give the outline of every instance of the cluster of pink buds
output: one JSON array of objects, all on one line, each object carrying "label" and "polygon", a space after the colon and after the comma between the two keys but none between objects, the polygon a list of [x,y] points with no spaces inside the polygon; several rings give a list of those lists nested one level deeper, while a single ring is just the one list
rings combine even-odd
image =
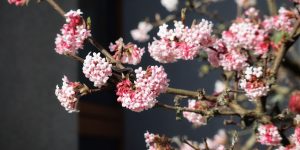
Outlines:
[{"label": "cluster of pink buds", "polygon": [[27,0],[8,0],[8,3],[11,4],[15,4],[17,6],[22,6],[26,4],[27,2]]},{"label": "cluster of pink buds", "polygon": [[246,67],[248,66],[247,60],[248,60],[246,53],[241,52],[235,49],[229,49],[227,48],[225,43],[221,40],[217,40],[219,41],[216,41],[214,47],[212,47],[205,49],[208,55],[208,60],[211,64],[212,66],[217,67],[222,66],[224,70],[231,71],[235,70],[238,71],[242,70]]},{"label": "cluster of pink buds", "polygon": [[78,89],[82,86],[79,82],[70,82],[66,76],[64,76],[62,80],[63,80],[63,83],[61,88],[58,87],[58,84],[56,87],[55,94],[63,107],[70,113],[74,112],[78,112],[77,106],[78,100],[78,95],[80,94]]},{"label": "cluster of pink buds", "polygon": [[[194,126],[198,127],[204,125],[208,124],[207,123],[207,119],[206,117],[202,115],[197,113],[184,111],[183,114],[184,118],[186,118],[189,122],[193,123]],[[188,107],[189,109],[198,110],[203,110],[203,106],[202,106],[203,104],[199,101],[193,100],[189,100],[188,103]]]},{"label": "cluster of pink buds", "polygon": [[101,57],[100,54],[101,53],[93,53],[92,57],[89,52],[84,61],[82,70],[86,77],[90,79],[89,80],[93,82],[95,87],[97,87],[101,88],[107,81],[112,74],[112,68],[111,70],[112,65],[107,62],[106,59]]},{"label": "cluster of pink buds", "polygon": [[119,83],[117,85],[117,93],[116,93],[118,97],[117,101],[122,103],[122,106],[127,108],[133,111],[138,112],[152,108],[157,102],[156,98],[158,97],[160,93],[164,93],[166,90],[168,86],[169,79],[168,79],[163,67],[161,65],[160,67],[156,66],[150,66],[146,70],[142,70],[141,66],[140,68],[135,70],[136,75],[136,79],[133,84],[129,79],[125,79]]},{"label": "cluster of pink buds", "polygon": [[161,39],[155,39],[148,47],[151,56],[157,61],[163,63],[169,63],[177,61],[178,59],[191,60],[195,58],[199,52],[200,49],[206,47],[211,46],[214,40],[213,36],[211,35],[212,31],[213,25],[212,23],[208,21],[203,19],[200,23],[191,26],[191,28],[186,26],[180,21],[174,21],[174,29],[167,29],[168,25],[165,24],[159,27],[159,31],[157,34]]},{"label": "cluster of pink buds", "polygon": [[251,99],[249,100],[254,100],[259,97],[264,96],[268,93],[269,89],[269,85],[263,80],[263,72],[262,67],[247,67],[244,71],[244,73],[242,79],[240,79],[239,84],[242,89],[246,92],[246,96]]},{"label": "cluster of pink buds", "polygon": [[263,21],[262,25],[263,25],[265,29],[270,30],[275,29],[273,30],[288,32],[286,33],[290,33],[292,32],[296,22],[297,22],[296,16],[295,12],[285,9],[287,8],[281,7],[278,12],[278,15],[267,18]]},{"label": "cluster of pink buds", "polygon": [[142,57],[145,51],[144,52],[144,48],[140,48],[136,45],[131,43],[125,44],[124,45],[123,40],[124,39],[120,38],[114,43],[116,44],[111,43],[109,47],[110,51],[114,52],[114,54],[113,56],[116,60],[121,62],[122,63],[132,64],[135,65],[139,63],[140,63]]},{"label": "cluster of pink buds", "polygon": [[257,141],[263,145],[268,145],[275,146],[280,145],[280,143],[282,139],[278,130],[276,126],[272,124],[266,124],[264,125],[260,124],[257,130],[258,131],[257,136]]},{"label": "cluster of pink buds", "polygon": [[289,104],[288,107],[291,112],[298,113],[299,115],[300,111],[300,91],[294,91],[291,95],[289,100]]},{"label": "cluster of pink buds", "polygon": [[61,30],[61,34],[57,34],[57,36],[55,40],[56,47],[55,49],[57,53],[62,54],[76,54],[78,49],[83,48],[83,44],[85,40],[86,39],[91,36],[90,30],[87,29],[82,17],[81,16],[82,12],[78,9],[79,10],[75,11],[72,10],[65,14],[66,20],[66,24],[64,24]]},{"label": "cluster of pink buds", "polygon": [[223,40],[226,44],[229,49],[238,49],[253,50],[255,55],[256,54],[264,54],[268,52],[269,46],[268,34],[266,30],[260,28],[258,24],[253,23],[248,20],[250,19],[238,19],[236,22],[231,25],[228,31],[224,31],[222,34],[222,38]]},{"label": "cluster of pink buds", "polygon": [[166,137],[162,137],[156,134],[150,133],[147,131],[144,135],[147,148],[149,149],[147,150],[171,150],[171,144],[170,146],[169,141]]}]

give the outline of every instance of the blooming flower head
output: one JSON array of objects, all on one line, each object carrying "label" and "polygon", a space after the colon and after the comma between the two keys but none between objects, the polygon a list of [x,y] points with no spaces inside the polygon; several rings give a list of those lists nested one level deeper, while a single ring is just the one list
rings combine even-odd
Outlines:
[{"label": "blooming flower head", "polygon": [[137,47],[137,45],[130,43],[124,45],[122,37],[115,42],[115,44],[111,43],[109,47],[111,49],[109,50],[116,53],[113,56],[116,60],[121,62],[122,63],[132,64],[135,65],[139,63],[140,63],[142,57],[145,51],[144,52],[144,48],[141,48]]},{"label": "blooming flower head", "polygon": [[158,97],[160,93],[164,93],[167,89],[169,80],[167,79],[167,75],[164,70],[163,67],[154,66],[150,66],[146,70],[142,70],[141,66],[140,68],[135,70],[136,75],[136,79],[133,84],[129,79],[125,79],[119,83],[117,85],[117,93],[116,93],[118,97],[117,101],[122,103],[122,106],[127,108],[133,111],[138,112],[152,108],[157,102],[156,98]]},{"label": "blooming flower head", "polygon": [[277,128],[277,127],[272,124],[268,124],[264,125],[259,125],[258,129],[256,130],[258,130],[257,137],[257,141],[262,144],[265,145],[270,145],[275,146],[279,145],[282,139]]},{"label": "blooming flower head", "polygon": [[246,61],[248,60],[245,54],[241,53],[237,51],[231,50],[233,51],[229,51],[223,54],[220,54],[219,57],[219,65],[223,67],[223,69],[228,71],[232,71],[234,70],[239,71],[245,68],[249,64]]},{"label": "blooming flower head", "polygon": [[196,24],[189,28],[183,25],[182,21],[174,21],[174,29],[167,29],[168,25],[164,24],[159,27],[159,31],[157,34],[161,39],[155,39],[148,47],[151,56],[157,61],[163,63],[169,63],[177,61],[178,59],[191,60],[195,58],[199,52],[200,49],[211,45],[214,39],[212,35],[211,36],[213,24],[208,21],[203,19],[200,23]]},{"label": "blooming flower head", "polygon": [[152,30],[153,27],[152,24],[148,23],[149,22],[141,21],[143,22],[139,22],[138,27],[137,29],[134,29],[130,31],[131,35],[133,39],[140,42],[144,42],[148,40],[149,40],[150,36],[149,37],[148,32]]},{"label": "blooming flower head", "polygon": [[[183,117],[187,119],[190,122],[197,127],[204,125],[208,124],[207,123],[207,118],[204,116],[203,115],[192,112],[190,112],[184,111],[183,113]],[[189,100],[188,103],[188,108],[191,109],[197,110],[202,109],[202,105],[199,101],[193,100]]]},{"label": "blooming flower head", "polygon": [[259,97],[264,96],[268,93],[269,89],[269,85],[262,80],[263,72],[262,67],[248,67],[244,70],[244,74],[242,79],[241,79],[239,84],[242,89],[246,92],[246,96],[250,98],[250,100],[254,100]]},{"label": "blooming flower head", "polygon": [[78,49],[83,48],[83,46],[84,40],[91,36],[90,32],[91,31],[86,28],[86,26],[83,21],[81,16],[82,12],[78,9],[79,10],[75,11],[72,10],[65,14],[66,20],[66,24],[64,24],[61,30],[61,34],[57,34],[57,36],[55,40],[56,47],[55,49],[57,53],[62,54],[76,54]]},{"label": "blooming flower head", "polygon": [[62,80],[63,80],[63,83],[61,88],[58,87],[58,84],[56,87],[55,94],[63,107],[70,113],[74,112],[78,112],[79,111],[77,108],[78,98],[76,97],[80,94],[79,93],[77,89],[82,85],[78,82],[70,82],[66,76],[64,76]]},{"label": "blooming flower head", "polygon": [[167,10],[171,12],[172,11],[176,10],[177,9],[178,1],[179,0],[161,0],[161,3]]},{"label": "blooming flower head", "polygon": [[255,24],[246,20],[241,20],[238,21],[240,22],[233,23],[230,27],[228,31],[223,31],[222,36],[223,42],[225,42],[227,47],[231,49],[239,49],[241,48],[254,51],[254,54],[264,54],[268,52],[269,46],[268,34],[266,30],[260,28],[258,24]]},{"label": "blooming flower head", "polygon": [[147,148],[149,149],[147,150],[171,150],[171,147],[169,141],[166,137],[162,136],[162,137],[156,134],[150,133],[147,131],[144,135],[145,140]]},{"label": "blooming flower head", "polygon": [[111,70],[112,65],[107,62],[106,59],[101,57],[100,54],[101,53],[93,53],[91,57],[90,53],[89,53],[84,61],[82,70],[86,77],[90,79],[89,80],[93,82],[95,87],[97,87],[101,88],[107,81],[112,74],[112,68]]},{"label": "blooming flower head", "polygon": [[278,15],[267,18],[262,22],[262,24],[266,30],[271,30],[273,29],[277,31],[283,31],[289,33],[291,33],[293,30],[294,26],[297,21],[296,16],[294,12],[286,9],[287,8],[281,7],[278,11]]}]

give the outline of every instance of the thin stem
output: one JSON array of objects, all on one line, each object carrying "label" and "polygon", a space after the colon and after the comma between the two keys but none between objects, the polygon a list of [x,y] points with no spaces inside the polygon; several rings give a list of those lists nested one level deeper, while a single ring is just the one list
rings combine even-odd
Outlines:
[{"label": "thin stem", "polygon": [[[194,98],[198,98],[200,97],[200,93],[195,91],[191,91],[182,89],[175,89],[177,88],[168,87],[166,93],[178,95],[186,96]],[[215,101],[216,99],[216,97],[212,96],[204,96],[203,98],[204,100]]]},{"label": "thin stem", "polygon": [[[102,46],[92,37],[87,39],[89,40],[88,41],[95,47],[104,55],[109,59],[111,63],[116,63],[117,66],[121,69],[125,68],[124,66],[116,61],[107,50],[102,47],[104,46]],[[50,4],[54,10],[56,10],[62,17],[66,17],[64,16],[65,12],[54,0],[47,0],[48,4]]]},{"label": "thin stem", "polygon": [[[206,115],[207,111],[199,110],[192,109],[181,107],[173,106],[166,104],[160,103],[156,103],[156,106],[159,107],[164,108],[170,110],[175,110],[175,111],[179,110],[188,112],[192,112],[204,115]],[[238,115],[237,113],[230,111],[224,111],[221,109],[219,109],[219,110],[215,112],[215,114],[226,115]]]},{"label": "thin stem", "polygon": [[271,16],[272,15],[273,16],[277,14],[277,8],[275,0],[267,0],[268,9]]},{"label": "thin stem", "polygon": [[80,57],[79,56],[68,53],[64,55],[66,55],[67,56],[82,63],[85,62],[83,61],[85,60]]},{"label": "thin stem", "polygon": [[65,11],[53,0],[46,0],[60,15],[64,17],[65,13]]},{"label": "thin stem", "polygon": [[200,150],[200,149],[196,147],[192,144],[187,141],[188,140],[183,140],[184,144],[185,143],[195,150]]},{"label": "thin stem", "polygon": [[282,45],[278,53],[273,65],[271,72],[275,75],[276,75],[278,71],[281,64],[281,62],[283,58],[288,50],[295,42],[299,37],[300,33],[299,32],[299,24],[300,24],[298,21],[297,23],[293,31],[292,30],[291,38],[282,44]]}]

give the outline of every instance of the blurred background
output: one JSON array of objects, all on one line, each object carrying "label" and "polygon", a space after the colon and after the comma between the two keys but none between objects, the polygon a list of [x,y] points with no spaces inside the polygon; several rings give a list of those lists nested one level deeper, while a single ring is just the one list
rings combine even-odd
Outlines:
[{"label": "blurred background", "polygon": [[[174,112],[156,108],[139,113],[124,109],[116,101],[113,89],[88,96],[82,97],[79,104],[81,113],[68,114],[60,104],[54,94],[55,86],[61,83],[61,79],[65,74],[73,81],[88,82],[81,72],[81,65],[73,60],[54,53],[54,40],[64,21],[46,2],[37,3],[33,1],[26,7],[17,7],[8,4],[6,0],[2,0],[0,4],[0,45],[1,91],[0,98],[1,102],[0,117],[0,149],[7,150],[16,150],[20,149],[37,150],[137,150],[146,149],[144,134],[147,130],[153,133],[164,134],[168,136],[187,135],[191,140],[202,141],[204,137],[212,137],[222,125],[222,120],[216,118],[209,121],[209,125],[194,129],[186,120],[176,121]],[[136,28],[139,21],[143,20],[147,17],[154,18],[154,13],[159,13],[163,17],[170,13],[160,4],[160,0],[63,0],[56,0],[66,10],[79,8],[84,12],[84,16],[92,18],[92,35],[107,49],[110,43],[123,36],[125,43],[133,42],[142,47],[146,47],[148,43],[142,43],[134,42],[130,35],[130,30]],[[208,94],[213,92],[215,80],[221,76],[219,70],[212,71],[209,75],[199,79],[199,69],[202,63],[199,59],[193,61],[181,61],[171,64],[164,65],[170,79],[170,86],[173,87],[194,90],[205,88]],[[210,8],[222,12],[220,17],[224,20],[233,20],[236,15],[236,6],[233,0],[225,0]],[[158,64],[146,52],[141,64],[144,68],[148,65]],[[164,95],[159,97],[159,101],[167,103],[173,103],[173,95]],[[97,51],[88,43],[80,53],[83,58],[90,51]],[[199,19],[203,17],[189,14],[186,24],[190,24],[193,18]],[[158,29],[153,29],[150,34],[155,37]],[[265,2],[259,1],[259,7],[264,8]]]}]

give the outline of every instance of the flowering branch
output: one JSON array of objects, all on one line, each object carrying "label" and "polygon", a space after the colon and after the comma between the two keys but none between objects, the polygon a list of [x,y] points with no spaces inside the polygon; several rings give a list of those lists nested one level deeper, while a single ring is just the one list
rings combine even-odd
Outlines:
[{"label": "flowering branch", "polygon": [[[186,9],[215,18],[215,14],[208,13],[207,6],[215,1],[207,0],[203,1],[193,0],[186,0],[186,4],[181,11],[181,21],[174,21],[174,29],[169,29],[166,23],[179,17],[180,11],[175,11],[179,2],[175,0],[170,1],[162,0],[162,4],[169,11],[173,11],[177,14],[170,14],[164,19],[160,19],[160,15],[156,15],[156,22],[152,23],[141,22],[136,30],[132,31],[133,38],[140,41],[150,39],[148,33],[154,26],[159,26],[158,37],[148,44],[148,50],[152,58],[161,63],[173,63],[179,60],[192,60],[199,57],[207,60],[212,67],[221,67],[224,72],[224,79],[221,83],[220,88],[210,95],[206,95],[204,90],[193,91],[169,87],[169,80],[163,66],[150,66],[145,69],[139,68],[134,70],[122,64],[136,65],[140,62],[145,50],[132,43],[125,44],[122,38],[109,45],[110,53],[91,36],[90,20],[84,21],[81,10],[65,12],[54,0],[46,0],[51,7],[67,20],[54,41],[56,45],[55,51],[59,54],[67,56],[82,63],[82,70],[85,76],[93,83],[96,88],[91,89],[82,83],[69,81],[64,75],[62,86],[56,86],[55,94],[63,107],[69,112],[78,112],[77,105],[80,96],[99,91],[110,86],[116,86],[117,101],[124,107],[136,112],[140,112],[155,107],[176,111],[176,119],[183,117],[197,127],[207,124],[208,119],[215,116],[237,116],[239,122],[232,119],[223,121],[225,125],[235,125],[243,129],[253,127],[251,136],[243,149],[252,149],[256,141],[270,149],[276,146],[280,149],[291,148],[300,149],[300,116],[295,117],[295,113],[300,113],[300,91],[292,91],[287,111],[280,112],[278,99],[282,99],[291,92],[292,88],[283,91],[281,87],[270,86],[276,83],[280,85],[280,75],[278,71],[287,51],[296,41],[300,35],[299,11],[289,10],[282,7],[277,12],[275,0],[267,0],[271,16],[263,19],[259,16],[259,11],[252,7],[256,4],[256,0],[236,0],[238,11],[238,17],[231,25],[219,35],[213,31],[213,22],[203,19],[199,22],[195,21],[189,26],[185,23]],[[226,132],[220,132],[212,139],[206,138],[202,144],[187,141],[183,141],[182,146],[187,145],[191,148],[198,150],[203,149],[233,149],[237,148],[238,134],[234,132],[231,146],[228,142]],[[169,150],[176,149],[170,144],[172,140],[164,136],[155,135],[147,132],[145,136],[148,149],[162,149]],[[93,45],[99,52],[90,53],[84,58],[77,56],[78,50],[83,48],[86,41]],[[156,98],[161,94],[175,94],[174,105],[159,103]],[[296,129],[291,137],[296,137],[291,143],[287,138],[286,131],[292,128]],[[23,6],[28,0],[7,0],[12,4]],[[294,6],[298,8],[300,4],[300,0],[293,0]],[[182,99],[188,100],[188,106],[182,106]],[[255,107],[244,106],[245,102],[251,102]]]}]

